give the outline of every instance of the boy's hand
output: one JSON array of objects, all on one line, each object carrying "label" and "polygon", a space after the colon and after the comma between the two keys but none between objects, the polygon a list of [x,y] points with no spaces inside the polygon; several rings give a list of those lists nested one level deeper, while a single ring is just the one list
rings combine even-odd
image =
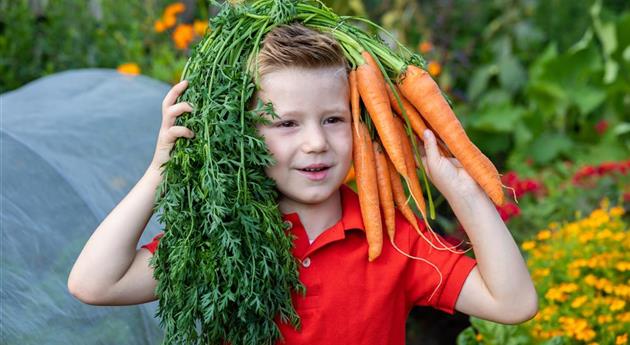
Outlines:
[{"label": "boy's hand", "polygon": [[191,105],[186,102],[182,102],[174,104],[177,99],[188,85],[188,81],[184,80],[171,88],[165,97],[162,103],[162,124],[159,133],[156,148],[153,159],[150,166],[162,172],[163,168],[162,165],[170,159],[170,153],[178,137],[194,138],[195,134],[189,129],[183,126],[174,126],[177,117],[186,112],[191,112],[193,109]]},{"label": "boy's hand", "polygon": [[427,155],[421,155],[423,165],[430,180],[443,195],[448,199],[455,197],[464,197],[478,195],[478,193],[484,193],[482,189],[466,171],[461,164],[456,158],[448,158],[441,155],[438,149],[435,137],[431,130],[426,129],[424,135],[424,150]]}]

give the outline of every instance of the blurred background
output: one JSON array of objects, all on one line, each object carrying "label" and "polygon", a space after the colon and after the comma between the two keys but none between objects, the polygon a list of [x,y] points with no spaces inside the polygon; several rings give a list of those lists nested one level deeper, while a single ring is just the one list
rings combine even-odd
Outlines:
[{"label": "blurred background", "polygon": [[[498,166],[504,185],[513,189],[511,200],[498,209],[527,259],[540,296],[540,310],[536,318],[520,326],[502,326],[457,314],[452,316],[422,308],[414,309],[407,323],[409,344],[626,344],[630,325],[630,242],[627,210],[630,200],[630,2],[622,0],[353,0],[324,2],[339,14],[368,17],[395,35],[398,40],[426,58],[428,70],[448,96],[469,137]],[[205,0],[168,1],[164,0],[123,1],[117,0],[0,0],[0,94],[13,91],[38,78],[67,70],[87,68],[110,68],[126,75],[143,75],[170,84],[178,82],[184,65],[196,43],[208,30],[208,18],[218,11]],[[439,227],[453,236],[462,237],[464,233],[441,196],[436,197]]]}]

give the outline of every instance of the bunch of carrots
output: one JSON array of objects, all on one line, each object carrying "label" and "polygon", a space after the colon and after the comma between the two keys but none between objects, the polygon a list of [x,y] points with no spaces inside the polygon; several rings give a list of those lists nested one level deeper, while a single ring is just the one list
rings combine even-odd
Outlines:
[{"label": "bunch of carrots", "polygon": [[[398,43],[401,53],[396,53],[379,39],[348,23],[353,20],[361,21],[388,33],[374,23],[358,17],[340,17],[321,4],[317,6],[303,3],[296,5],[305,26],[332,34],[341,44],[353,68],[349,76],[353,122],[354,167],[360,204],[369,246],[368,260],[373,261],[381,254],[383,240],[383,222],[392,246],[402,253],[394,241],[396,207],[423,238],[435,249],[457,252],[456,246],[446,246],[429,225],[425,200],[418,171],[420,172],[429,196],[430,215],[434,218],[434,209],[427,180],[418,149],[418,142],[426,129],[431,129],[438,139],[439,150],[443,156],[454,156],[497,206],[504,204],[504,197],[500,175],[491,161],[471,142],[437,84],[426,70],[424,60]],[[404,185],[408,189],[429,231],[439,244],[435,245],[419,228],[405,192]]]}]

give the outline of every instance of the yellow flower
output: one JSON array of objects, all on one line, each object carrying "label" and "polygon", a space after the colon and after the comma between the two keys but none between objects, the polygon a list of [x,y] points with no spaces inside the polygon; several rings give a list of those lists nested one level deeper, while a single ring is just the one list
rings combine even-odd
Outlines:
[{"label": "yellow flower", "polygon": [[430,61],[427,67],[428,72],[432,75],[430,76],[436,77],[441,73],[442,67],[440,63],[436,61]]},{"label": "yellow flower", "polygon": [[179,24],[175,29],[172,35],[172,38],[175,44],[178,49],[186,49],[192,41],[194,36],[194,30],[191,24]]},{"label": "yellow flower", "polygon": [[199,36],[204,36],[208,27],[208,25],[207,21],[195,20],[193,24],[194,30],[195,33]]},{"label": "yellow flower", "polygon": [[546,298],[551,301],[558,301],[562,302],[566,301],[567,297],[561,289],[557,288],[550,288],[545,295]]},{"label": "yellow flower", "polygon": [[611,216],[617,217],[623,215],[625,212],[623,208],[619,206],[618,206],[611,208],[609,212]]},{"label": "yellow flower", "polygon": [[597,321],[599,324],[603,324],[608,323],[612,321],[612,316],[608,314],[604,315],[600,315],[597,317]]},{"label": "yellow flower", "polygon": [[537,234],[537,239],[540,240],[545,240],[550,238],[551,236],[551,231],[547,230],[543,230]]},{"label": "yellow flower", "polygon": [[619,261],[615,266],[616,269],[620,271],[624,272],[628,270],[630,270],[630,262]]},{"label": "yellow flower", "polygon": [[628,340],[628,338],[627,333],[625,333],[622,335],[617,336],[615,341],[615,345],[620,345],[627,344]]},{"label": "yellow flower", "polygon": [[588,299],[588,297],[583,295],[573,300],[572,304],[571,302],[571,307],[574,308],[578,308],[584,304]]},{"label": "yellow flower", "polygon": [[122,64],[117,67],[117,71],[120,73],[130,75],[137,75],[141,72],[140,68],[137,64],[133,63],[125,63],[123,64]]},{"label": "yellow flower", "polygon": [[584,278],[584,281],[587,285],[592,286],[594,286],[597,282],[598,281],[596,277],[594,276],[595,275],[589,274]]},{"label": "yellow flower", "polygon": [[427,41],[423,41],[418,45],[418,49],[422,54],[426,54],[427,53],[433,49],[433,46],[431,42]]},{"label": "yellow flower", "polygon": [[479,343],[480,342],[483,340],[483,335],[479,333],[477,334],[476,335],[476,339]]},{"label": "yellow flower", "polygon": [[524,241],[521,246],[523,250],[528,251],[534,248],[535,248],[536,244],[534,241]]},{"label": "yellow flower", "polygon": [[610,305],[610,309],[611,311],[615,311],[620,310],[624,308],[626,303],[624,300],[618,299],[613,299],[613,303]]},{"label": "yellow flower", "polygon": [[610,231],[611,230],[607,228],[597,233],[596,237],[599,241],[600,240],[606,239],[612,237],[613,233]]}]

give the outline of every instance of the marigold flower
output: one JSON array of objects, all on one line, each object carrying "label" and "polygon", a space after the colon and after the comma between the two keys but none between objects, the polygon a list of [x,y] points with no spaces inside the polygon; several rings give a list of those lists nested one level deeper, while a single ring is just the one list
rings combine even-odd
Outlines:
[{"label": "marigold flower", "polygon": [[162,22],[164,25],[166,29],[171,28],[176,25],[177,19],[174,15],[170,15],[168,16],[163,16],[162,18]]},{"label": "marigold flower", "polygon": [[197,20],[195,20],[193,24],[194,32],[199,36],[204,36],[208,27],[208,25],[207,21]]},{"label": "marigold flower", "polygon": [[194,30],[192,25],[188,24],[179,24],[175,29],[172,35],[172,38],[177,48],[182,50],[187,48],[192,41],[194,37]]},{"label": "marigold flower", "polygon": [[578,308],[584,304],[588,299],[588,298],[589,297],[582,295],[573,300],[572,304],[571,302],[571,307],[574,308]]},{"label": "marigold flower", "polygon": [[628,337],[627,333],[625,333],[622,335],[617,336],[615,341],[615,345],[623,345],[628,343]]},{"label": "marigold flower", "polygon": [[436,61],[430,61],[428,64],[427,69],[431,76],[436,77],[441,73],[442,69],[442,67],[440,63]]},{"label": "marigold flower", "polygon": [[528,251],[534,248],[535,248],[536,244],[534,241],[526,241],[521,244],[521,248],[526,251]]},{"label": "marigold flower", "polygon": [[551,236],[551,231],[547,230],[542,230],[544,231],[540,231],[537,235],[537,239],[540,240],[545,240],[550,238]]},{"label": "marigold flower", "polygon": [[140,68],[137,64],[133,63],[125,63],[123,64],[122,64],[117,67],[117,71],[120,73],[128,75],[137,75],[141,72]]},{"label": "marigold flower", "polygon": [[615,311],[623,309],[625,307],[626,303],[624,300],[618,299],[614,299],[612,304],[610,305],[610,309],[611,311]]},{"label": "marigold flower", "polygon": [[429,52],[433,49],[433,45],[431,42],[427,41],[422,41],[418,46],[418,51],[419,49],[420,53],[425,54]]},{"label": "marigold flower", "polygon": [[165,24],[162,20],[156,20],[154,23],[154,31],[160,33],[166,30],[167,28]]},{"label": "marigold flower", "polygon": [[186,7],[184,3],[180,2],[176,2],[176,3],[171,4],[166,7],[163,14],[165,17],[168,16],[174,16],[182,12],[184,12]]}]

